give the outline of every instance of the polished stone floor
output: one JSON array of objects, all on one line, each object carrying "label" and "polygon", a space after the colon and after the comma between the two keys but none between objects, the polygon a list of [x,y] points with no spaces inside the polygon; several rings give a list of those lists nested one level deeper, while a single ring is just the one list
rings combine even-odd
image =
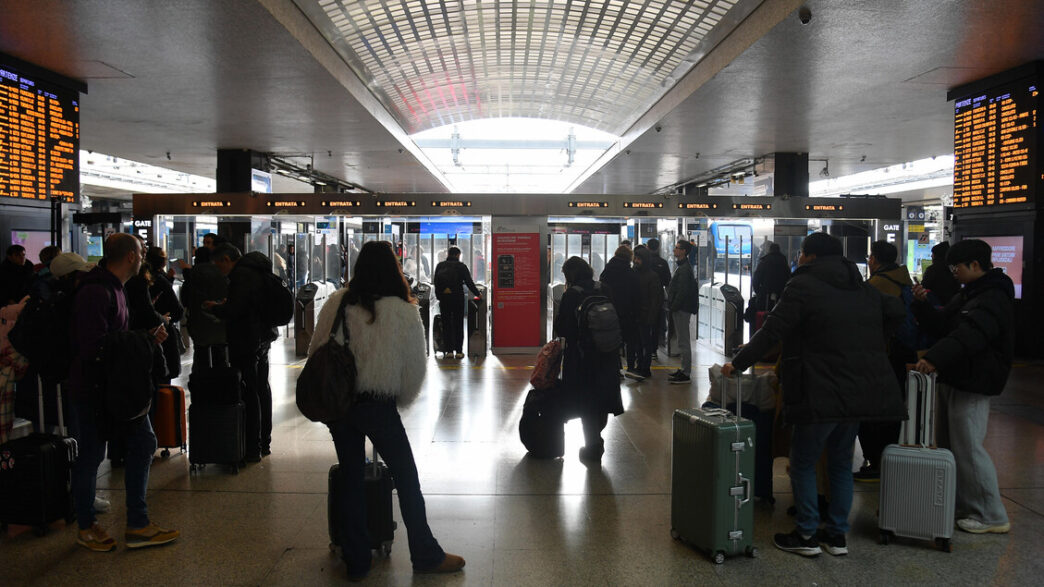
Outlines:
[{"label": "polished stone floor", "polygon": [[[573,585],[811,584],[880,585],[913,584],[1037,585],[1044,570],[1044,397],[1041,392],[1044,363],[1019,364],[1004,395],[994,400],[987,443],[998,467],[1001,488],[1012,523],[1011,534],[978,536],[955,531],[952,554],[936,551],[930,544],[911,541],[885,546],[876,544],[877,486],[857,484],[848,557],[807,559],[774,549],[771,534],[792,529],[786,459],[776,459],[774,481],[777,504],[756,504],[757,559],[739,557],[714,566],[705,555],[670,538],[670,444],[672,411],[701,404],[710,388],[705,368],[722,357],[697,343],[692,386],[667,385],[671,360],[655,366],[653,380],[624,384],[625,415],[611,419],[605,432],[606,452],[601,466],[587,467],[576,458],[582,436],[578,420],[567,424],[567,453],[563,460],[529,459],[516,433],[533,358],[526,356],[491,356],[482,361],[429,360],[424,394],[402,414],[417,459],[432,528],[445,549],[466,557],[466,570],[451,576],[413,576],[401,524],[390,558],[376,561],[368,584]],[[326,513],[327,470],[336,458],[326,427],[304,420],[294,406],[293,381],[303,362],[292,356],[292,340],[272,354],[276,428],[272,456],[232,476],[217,466],[191,475],[185,454],[154,461],[148,501],[154,521],[179,527],[183,538],[170,546],[95,554],[74,545],[75,530],[58,522],[44,538],[14,526],[0,541],[0,585],[311,585],[344,583],[345,567],[328,549]],[[113,501],[113,511],[99,519],[117,537],[122,537],[124,521],[122,470],[110,470],[106,463],[100,473],[99,492]]]}]

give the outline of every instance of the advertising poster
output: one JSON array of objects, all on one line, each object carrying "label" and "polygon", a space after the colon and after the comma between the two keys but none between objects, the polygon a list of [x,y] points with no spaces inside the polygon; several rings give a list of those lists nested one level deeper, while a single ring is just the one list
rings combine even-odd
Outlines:
[{"label": "advertising poster", "polygon": [[492,281],[493,347],[540,347],[541,321],[539,307],[540,297],[540,273],[541,251],[539,233],[501,233],[492,235],[492,266],[494,273]]},{"label": "advertising poster", "polygon": [[1023,242],[1023,236],[983,236],[974,237],[982,240],[989,244],[992,250],[991,261],[995,267],[1001,268],[1008,277],[1013,281],[1016,299],[1022,299]]}]

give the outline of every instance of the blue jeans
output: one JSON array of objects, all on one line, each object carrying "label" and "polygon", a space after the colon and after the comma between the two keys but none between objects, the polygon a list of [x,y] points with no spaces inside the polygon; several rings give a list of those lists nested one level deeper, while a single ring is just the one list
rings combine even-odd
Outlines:
[{"label": "blue jeans", "polygon": [[341,519],[335,520],[340,529],[343,556],[351,575],[360,575],[368,572],[371,562],[371,541],[367,530],[366,501],[364,488],[365,438],[369,437],[390,471],[397,491],[402,518],[407,530],[411,561],[414,568],[425,570],[440,565],[446,555],[432,534],[426,518],[426,510],[413,454],[394,400],[363,400],[356,404],[345,418],[330,425],[343,479],[341,494],[332,497],[340,501]]},{"label": "blue jeans", "polygon": [[[72,470],[72,488],[78,523],[81,529],[89,529],[96,520],[94,506],[98,468],[105,456],[105,442],[100,438],[94,406],[85,392],[81,392],[76,400],[70,423],[71,432],[78,445],[78,456]],[[149,417],[125,424],[113,431],[126,443],[125,474],[127,524],[128,528],[142,528],[149,524],[146,497],[150,469],[157,442]]]},{"label": "blue jeans", "polygon": [[825,447],[827,454],[830,494],[829,517],[826,521],[826,530],[832,534],[846,534],[849,528],[848,519],[853,496],[852,466],[854,443],[859,427],[859,422],[839,423],[800,424],[794,425],[790,458],[790,475],[796,510],[796,525],[801,534],[808,536],[814,535],[820,524],[816,476],[816,464]]}]

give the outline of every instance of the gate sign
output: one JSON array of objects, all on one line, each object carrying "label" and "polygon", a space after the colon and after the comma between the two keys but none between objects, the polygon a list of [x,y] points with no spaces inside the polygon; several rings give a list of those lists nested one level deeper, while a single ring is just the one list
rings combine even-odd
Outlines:
[{"label": "gate sign", "polygon": [[147,246],[152,246],[152,238],[153,218],[137,218],[133,220],[133,225],[134,233],[142,238]]}]

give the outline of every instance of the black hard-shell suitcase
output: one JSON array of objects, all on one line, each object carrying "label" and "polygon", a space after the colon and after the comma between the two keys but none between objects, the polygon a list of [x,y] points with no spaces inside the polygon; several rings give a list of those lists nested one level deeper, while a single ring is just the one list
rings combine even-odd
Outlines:
[{"label": "black hard-shell suitcase", "polygon": [[446,350],[444,331],[444,324],[441,312],[433,317],[432,330],[433,353],[443,353],[445,356]]},{"label": "black hard-shell suitcase", "polygon": [[213,365],[213,346],[210,351],[211,365],[205,368],[201,377],[197,377],[197,369],[191,374],[189,384],[192,402],[189,408],[189,452],[190,470],[195,471],[208,464],[221,464],[230,466],[235,473],[245,458],[245,442],[244,427],[245,407],[241,395],[239,372],[227,365],[227,354],[223,365]]},{"label": "black hard-shell suitcase", "polygon": [[[10,441],[0,446],[0,525],[16,524],[33,526],[37,534],[44,535],[52,522],[62,519],[68,524],[76,520],[71,488],[71,468],[77,456],[77,445],[75,439],[67,437],[62,410],[61,390],[59,385],[57,392],[59,434],[55,435],[40,432]],[[40,431],[46,430],[44,423],[43,387],[39,386]]]},{"label": "black hard-shell suitcase", "polygon": [[[390,554],[397,523],[393,518],[392,503],[392,492],[394,488],[394,481],[387,466],[378,460],[376,450],[374,450],[374,460],[364,468],[364,487],[366,499],[367,527],[372,549],[385,556]],[[329,469],[328,488],[328,526],[331,551],[341,545],[335,521],[337,517],[335,510],[336,502],[333,498],[342,483],[339,465],[335,464]]]},{"label": "black hard-shell suitcase", "polygon": [[564,455],[564,424],[566,420],[563,404],[564,397],[559,386],[546,390],[530,389],[525,401],[519,427],[520,439],[531,455],[537,458],[556,458]]}]

